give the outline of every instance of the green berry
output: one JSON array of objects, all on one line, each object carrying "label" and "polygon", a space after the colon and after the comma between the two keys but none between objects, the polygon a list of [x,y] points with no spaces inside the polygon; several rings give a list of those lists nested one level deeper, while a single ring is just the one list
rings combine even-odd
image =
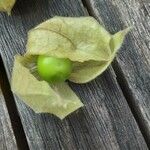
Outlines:
[{"label": "green berry", "polygon": [[41,55],[42,56],[38,56],[37,62],[37,66],[38,72],[41,78],[46,81],[51,83],[58,82],[63,82],[67,79],[68,79],[71,73],[72,69],[72,63],[69,59],[63,58],[58,58],[49,56],[45,56]]}]

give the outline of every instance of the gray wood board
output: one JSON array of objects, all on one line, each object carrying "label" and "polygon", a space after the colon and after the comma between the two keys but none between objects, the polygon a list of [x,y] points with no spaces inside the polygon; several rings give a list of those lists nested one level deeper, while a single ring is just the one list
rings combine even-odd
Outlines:
[{"label": "gray wood board", "polygon": [[13,131],[11,124],[11,123],[8,112],[5,102],[4,97],[2,93],[1,88],[0,89],[0,150],[17,150],[17,146],[15,137]]},{"label": "gray wood board", "polygon": [[118,79],[122,85],[122,89],[123,89],[129,102],[131,105],[140,124],[149,144],[150,144],[150,0],[137,0],[133,1],[129,0],[101,0],[103,1],[95,0],[87,0],[88,6],[90,13],[96,17],[101,23],[105,25],[108,30],[113,33],[119,30],[129,26],[133,26],[133,28],[126,40],[113,66],[118,76]]},{"label": "gray wood board", "polygon": [[[140,149],[146,150],[147,148],[145,141],[129,108],[120,88],[117,83],[115,75],[111,67],[106,72],[95,80],[85,85],[79,85],[70,83],[71,86],[81,98],[81,99],[86,106],[75,113],[74,113],[62,121],[51,115],[47,114],[36,114],[15,96],[15,99],[24,128],[30,149],[35,150],[35,149],[48,150],[50,149],[55,150],[63,149],[67,150],[74,149],[92,149],[96,150],[103,149]],[[11,74],[13,63],[13,56],[16,54],[22,54],[25,52],[25,48],[27,31],[39,23],[55,15],[72,16],[81,16],[88,15],[80,0],[56,0],[46,1],[40,0],[26,1],[18,0],[11,17],[9,17],[5,14],[0,14],[0,35],[0,51],[7,73],[9,79],[11,78]]]}]

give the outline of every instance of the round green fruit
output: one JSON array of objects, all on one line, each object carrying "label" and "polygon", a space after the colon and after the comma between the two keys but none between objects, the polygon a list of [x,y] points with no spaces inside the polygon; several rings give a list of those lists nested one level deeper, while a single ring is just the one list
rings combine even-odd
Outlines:
[{"label": "round green fruit", "polygon": [[42,56],[38,56],[37,63],[37,69],[39,74],[42,79],[51,83],[58,82],[62,82],[69,78],[70,75],[72,70],[72,63],[69,59],[63,58],[58,58],[49,56],[45,56],[41,55]]}]

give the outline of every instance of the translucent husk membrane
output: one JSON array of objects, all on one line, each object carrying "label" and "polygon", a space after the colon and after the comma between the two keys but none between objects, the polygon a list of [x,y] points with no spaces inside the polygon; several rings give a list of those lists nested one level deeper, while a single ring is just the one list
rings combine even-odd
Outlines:
[{"label": "translucent husk membrane", "polygon": [[7,12],[9,16],[11,13],[11,11],[16,1],[17,0],[0,0],[0,11]]},{"label": "translucent husk membrane", "polygon": [[53,114],[57,116],[62,119],[74,111],[83,106],[81,101],[71,89],[66,82],[62,83],[49,84],[41,79],[38,75],[36,68],[36,59],[38,55],[43,55],[52,56],[60,58],[69,58],[73,63],[73,70],[68,80],[77,83],[86,83],[92,80],[102,73],[110,64],[114,58],[118,50],[121,46],[123,42],[125,35],[129,32],[130,28],[120,31],[113,35],[107,32],[94,18],[90,17],[55,17],[42,23],[33,29],[29,31],[28,35],[27,50],[24,56],[15,55],[15,59],[12,77],[12,91],[16,93],[20,98],[36,112],[40,113],[44,112]]}]

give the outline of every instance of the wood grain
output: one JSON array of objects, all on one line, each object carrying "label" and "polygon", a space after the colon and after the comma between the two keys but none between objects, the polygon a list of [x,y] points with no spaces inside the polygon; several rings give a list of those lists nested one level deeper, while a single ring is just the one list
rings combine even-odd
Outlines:
[{"label": "wood grain", "polygon": [[[69,150],[71,149],[76,150],[80,149],[85,150],[89,149],[93,150],[106,149],[115,150],[120,149],[125,150],[129,149],[136,150],[144,150],[148,149],[143,137],[133,116],[120,88],[119,89],[113,69],[110,67],[104,74],[88,84],[80,85],[70,83],[71,86],[81,98],[81,99],[86,106],[75,113],[74,113],[62,121],[51,115],[47,114],[36,114],[28,107],[15,95],[15,99],[26,135],[30,149],[33,150],[37,149],[40,150],[63,150],[61,149]],[[25,51],[25,47],[27,31],[39,23],[47,19],[56,15],[69,16],[83,16],[88,15],[80,0],[50,0],[38,0],[26,1],[18,0],[13,12],[13,16],[9,17],[4,14],[0,14],[0,35],[0,51],[7,73],[9,79],[10,81],[13,62],[13,56],[16,54],[23,54]]]},{"label": "wood grain", "polygon": [[[0,85],[4,98],[8,113],[9,114],[6,114],[10,116],[6,116],[10,118],[12,130],[13,130],[16,141],[17,146],[19,150],[27,150],[29,149],[28,145],[24,131],[21,121],[20,117],[19,116],[15,101],[14,100],[13,94],[12,93],[10,89],[10,86],[6,73],[2,60],[1,56],[0,59]],[[5,117],[4,115],[1,116]],[[5,148],[7,148],[6,146]]]},{"label": "wood grain", "polygon": [[103,1],[95,0],[87,0],[88,7],[90,13],[96,17],[101,23],[105,25],[108,30],[113,33],[128,26],[132,26],[134,27],[127,38],[113,66],[117,75],[118,80],[120,83],[128,101],[131,106],[134,113],[141,127],[150,147],[150,0],[121,0],[123,1],[117,0],[101,0]]},{"label": "wood grain", "polygon": [[15,137],[12,129],[11,122],[9,116],[8,111],[6,107],[6,106],[5,102],[2,92],[0,87],[0,150],[17,150],[17,146]]}]

